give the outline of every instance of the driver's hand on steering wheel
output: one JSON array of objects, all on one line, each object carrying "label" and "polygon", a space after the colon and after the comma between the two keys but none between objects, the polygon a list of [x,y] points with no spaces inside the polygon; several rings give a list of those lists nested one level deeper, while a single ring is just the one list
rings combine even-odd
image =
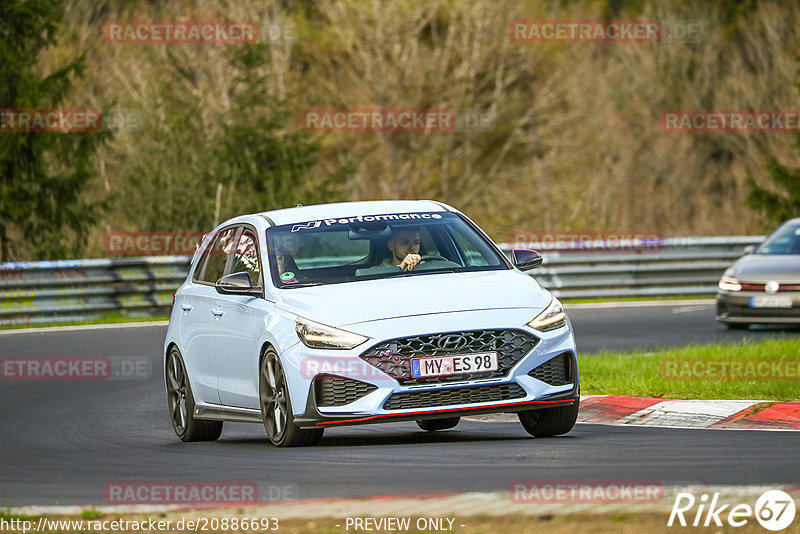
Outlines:
[{"label": "driver's hand on steering wheel", "polygon": [[418,254],[408,254],[403,260],[400,264],[401,269],[405,270],[412,271],[416,265],[418,265],[421,261],[421,256]]}]

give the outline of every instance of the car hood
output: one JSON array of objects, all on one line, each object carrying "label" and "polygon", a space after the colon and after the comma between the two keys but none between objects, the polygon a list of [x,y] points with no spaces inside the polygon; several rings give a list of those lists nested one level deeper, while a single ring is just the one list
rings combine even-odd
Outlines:
[{"label": "car hood", "polygon": [[780,282],[800,282],[800,255],[780,255],[750,254],[739,259],[732,267],[732,276],[743,282],[762,282],[773,280]]},{"label": "car hood", "polygon": [[552,297],[529,276],[516,270],[482,272],[430,274],[399,278],[353,282],[304,288],[276,290],[276,306],[287,311],[326,324],[339,327],[357,323],[401,317],[472,310],[527,308],[538,310],[545,309]]}]

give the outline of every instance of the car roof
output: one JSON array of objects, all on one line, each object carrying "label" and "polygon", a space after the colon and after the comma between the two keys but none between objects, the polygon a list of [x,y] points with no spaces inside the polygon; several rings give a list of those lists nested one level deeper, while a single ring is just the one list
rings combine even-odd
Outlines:
[{"label": "car roof", "polygon": [[388,201],[364,201],[335,203],[295,207],[263,212],[258,214],[268,219],[275,225],[293,224],[307,221],[338,218],[351,217],[362,215],[374,215],[404,213],[439,212],[457,211],[445,204],[429,200],[390,200]]}]

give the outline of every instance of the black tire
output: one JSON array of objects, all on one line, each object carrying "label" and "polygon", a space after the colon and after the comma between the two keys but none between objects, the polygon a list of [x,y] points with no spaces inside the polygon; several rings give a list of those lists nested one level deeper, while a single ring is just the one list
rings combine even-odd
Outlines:
[{"label": "black tire", "polygon": [[195,404],[184,362],[177,347],[173,347],[170,351],[166,363],[165,376],[170,417],[173,429],[178,437],[184,442],[205,441],[214,441],[220,437],[223,427],[223,421],[210,421],[197,419],[193,416]]},{"label": "black tire", "polygon": [[454,428],[460,422],[460,417],[448,417],[450,418],[435,419],[417,420],[416,423],[422,430],[430,432]]},{"label": "black tire", "polygon": [[574,427],[577,417],[580,403],[576,400],[572,405],[520,412],[517,414],[522,425],[528,433],[536,437],[550,437],[567,433]]},{"label": "black tire", "polygon": [[280,359],[274,349],[268,347],[262,359],[259,375],[259,393],[262,418],[268,438],[275,446],[284,447],[306,446],[319,444],[322,440],[324,429],[302,429],[294,424],[291,402]]},{"label": "black tire", "polygon": [[730,330],[735,330],[739,331],[744,330],[748,330],[750,325],[749,323],[725,323],[726,328]]}]

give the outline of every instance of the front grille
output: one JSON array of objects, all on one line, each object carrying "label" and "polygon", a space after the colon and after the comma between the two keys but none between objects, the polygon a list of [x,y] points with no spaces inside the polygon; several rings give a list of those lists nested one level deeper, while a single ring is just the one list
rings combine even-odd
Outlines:
[{"label": "front grille", "polygon": [[522,387],[514,383],[509,384],[498,384],[428,391],[396,393],[390,397],[384,405],[384,410],[394,410],[411,409],[463,404],[469,404],[502,401],[525,397],[526,393]]},{"label": "front grille", "polygon": [[365,396],[371,392],[377,389],[377,386],[351,379],[332,375],[320,375],[315,380],[315,385],[316,401],[318,406],[327,407],[342,406],[355,401]]},{"label": "front grille", "polygon": [[[741,289],[744,291],[765,291],[766,283],[741,283]],[[778,292],[789,291],[800,291],[800,283],[790,282],[788,283],[780,283],[778,288]]]},{"label": "front grille", "polygon": [[572,353],[566,352],[554,357],[533,369],[528,375],[553,386],[559,386],[573,383],[572,374]]},{"label": "front grille", "polygon": [[[480,330],[416,336],[391,340],[372,347],[359,357],[406,385],[467,380],[474,378],[490,378],[506,376],[509,370],[536,346],[539,339],[523,331],[515,330]],[[458,354],[467,354],[496,351],[498,359],[498,370],[493,372],[473,373],[461,374],[449,377],[412,378],[411,359],[416,358],[448,356]]]},{"label": "front grille", "polygon": [[765,287],[765,283],[741,283],[741,289],[744,290],[760,291],[764,291]]}]

